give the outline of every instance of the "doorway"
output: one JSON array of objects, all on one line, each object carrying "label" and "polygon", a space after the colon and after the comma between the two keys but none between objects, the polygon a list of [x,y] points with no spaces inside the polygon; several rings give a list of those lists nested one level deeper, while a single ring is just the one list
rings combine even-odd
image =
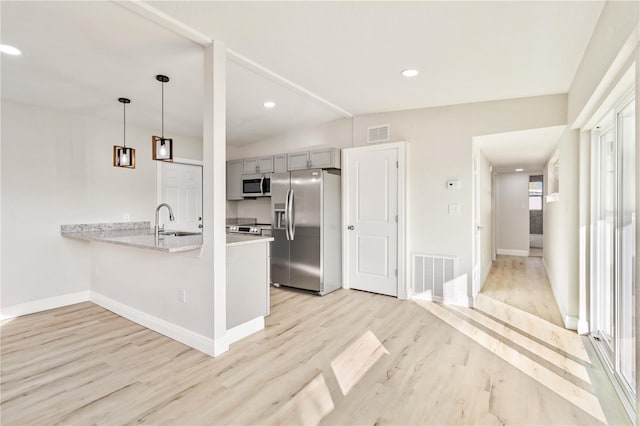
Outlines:
[{"label": "doorway", "polygon": [[544,190],[543,175],[530,175],[528,191],[529,199],[529,256],[534,257],[543,257],[543,196]]},{"label": "doorway", "polygon": [[407,298],[408,293],[405,281],[405,241],[404,198],[405,143],[391,143],[344,149],[342,154],[343,254],[343,287],[367,291],[402,298]]},{"label": "doorway", "polygon": [[164,224],[166,229],[195,232],[202,232],[202,165],[191,161],[182,163],[179,159],[174,162],[158,162],[158,192],[157,196],[158,204],[167,203],[172,207],[175,217],[175,221],[169,221],[167,210],[163,209],[160,213],[160,225]]}]

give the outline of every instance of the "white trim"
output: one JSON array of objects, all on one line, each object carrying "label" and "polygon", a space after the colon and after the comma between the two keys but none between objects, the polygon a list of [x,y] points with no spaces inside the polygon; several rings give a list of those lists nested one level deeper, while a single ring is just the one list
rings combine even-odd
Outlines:
[{"label": "white trim", "polygon": [[578,319],[577,324],[577,330],[578,334],[583,335],[588,335],[590,332],[590,325],[588,321]]},{"label": "white trim", "polygon": [[[406,214],[408,210],[406,194],[406,176],[408,172],[408,164],[406,160],[408,145],[407,141],[401,141],[389,143],[375,144],[342,149],[342,182],[342,223],[346,225],[348,218],[348,167],[349,156],[351,152],[374,151],[393,149],[397,149],[398,153],[398,255],[397,263],[398,271],[398,284],[397,295],[398,299],[408,299],[410,294],[410,281],[408,272],[410,267],[407,263],[406,248],[408,242],[407,235]],[[349,289],[349,262],[348,239],[347,232],[342,232],[342,266],[343,288]]]},{"label": "white trim", "polygon": [[529,250],[522,250],[506,249],[502,249],[498,248],[497,250],[497,254],[500,255],[520,256],[527,257],[529,256]]},{"label": "white trim", "polygon": [[236,326],[232,328],[227,330],[226,336],[226,341],[228,345],[230,345],[252,334],[264,329],[265,325],[264,317],[262,315],[258,317]]},{"label": "white trim", "polygon": [[90,300],[90,293],[88,290],[79,292],[37,300],[20,304],[10,306],[3,308],[0,312],[0,320],[7,319],[58,308],[88,301]]},{"label": "white trim", "polygon": [[434,297],[430,291],[422,293],[412,293],[410,297],[411,300],[418,300],[429,301],[437,303],[441,303],[458,306],[470,308],[474,308],[474,297],[469,297],[465,295],[456,297]]},{"label": "white trim", "polygon": [[91,290],[90,295],[90,300],[94,303],[116,314],[147,328],[164,335],[211,356],[216,356],[223,352],[216,347],[216,342],[212,339],[149,314],[126,305],[95,292]]},{"label": "white trim", "polygon": [[259,74],[268,79],[282,86],[300,94],[308,97],[333,110],[333,111],[346,118],[352,118],[353,114],[299,85],[283,77],[260,64],[250,59],[231,49],[227,48],[226,51],[228,60],[244,67]]},{"label": "white trim", "polygon": [[188,26],[176,19],[141,0],[114,0],[115,3],[163,27],[189,40],[206,47],[212,43],[212,39],[204,34]]},{"label": "white trim", "polygon": [[556,288],[553,284],[548,266],[544,257],[543,260],[543,264],[547,278],[550,284],[556,305],[560,312],[565,329],[576,330],[578,329],[579,320],[577,317],[568,315],[565,311],[563,306],[558,303],[558,298],[556,292]]}]

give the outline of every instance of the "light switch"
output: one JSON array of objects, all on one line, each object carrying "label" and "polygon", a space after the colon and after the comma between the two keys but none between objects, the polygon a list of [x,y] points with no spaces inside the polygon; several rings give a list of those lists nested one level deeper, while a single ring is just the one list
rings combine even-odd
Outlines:
[{"label": "light switch", "polygon": [[453,203],[448,205],[448,214],[451,216],[460,216],[461,213],[460,204],[456,203]]}]

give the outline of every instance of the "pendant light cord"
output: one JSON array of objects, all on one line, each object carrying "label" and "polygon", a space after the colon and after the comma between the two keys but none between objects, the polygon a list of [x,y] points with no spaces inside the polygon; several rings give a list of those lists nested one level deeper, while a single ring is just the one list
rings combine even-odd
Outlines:
[{"label": "pendant light cord", "polygon": [[126,103],[123,102],[123,146],[126,150]]},{"label": "pendant light cord", "polygon": [[161,85],[162,89],[161,94],[162,92],[161,98],[162,96],[161,105],[161,118],[162,116],[161,123],[161,138],[164,139],[164,82],[162,82]]}]

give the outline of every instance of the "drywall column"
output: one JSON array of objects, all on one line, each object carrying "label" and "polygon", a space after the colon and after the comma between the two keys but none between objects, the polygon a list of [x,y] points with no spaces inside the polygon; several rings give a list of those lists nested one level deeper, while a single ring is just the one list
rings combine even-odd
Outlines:
[{"label": "drywall column", "polygon": [[579,262],[579,295],[578,318],[577,330],[579,334],[589,334],[590,305],[590,230],[590,212],[591,206],[590,202],[591,184],[591,137],[588,131],[580,132],[579,157],[579,238],[578,244]]},{"label": "drywall column", "polygon": [[[640,227],[638,224],[638,207],[640,200],[640,186],[638,183],[638,175],[640,172],[640,48],[636,48],[636,66],[635,87],[636,137],[635,135],[636,143],[636,236],[635,241],[636,249],[635,294],[636,299],[635,304],[635,318],[636,322],[635,327],[636,341],[636,395],[640,395],[640,381],[637,376],[640,371],[640,342],[640,338],[638,338],[638,330],[640,330],[640,313],[639,292],[638,290],[640,278],[640,261],[638,261],[638,248],[640,240]],[[636,397],[636,425],[640,417],[640,398]],[[640,24],[636,28],[638,40],[640,40]],[[638,10],[638,22],[640,22],[640,7]]]},{"label": "drywall column", "polygon": [[204,78],[203,139],[203,220],[204,224],[203,241],[206,257],[213,270],[213,320],[214,356],[227,351],[229,347],[226,337],[226,243],[225,227],[226,207],[226,154],[225,150],[226,142],[226,52],[223,43],[215,41],[204,48]]}]

